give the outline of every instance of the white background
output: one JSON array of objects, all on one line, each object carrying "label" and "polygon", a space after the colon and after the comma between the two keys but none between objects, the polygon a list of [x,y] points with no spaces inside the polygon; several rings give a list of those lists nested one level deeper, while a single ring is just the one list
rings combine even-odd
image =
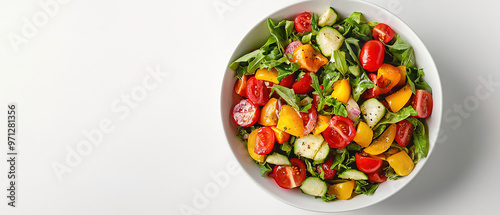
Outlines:
[{"label": "white background", "polygon": [[[222,0],[170,1],[61,1],[52,16],[47,16],[37,0],[0,0],[0,119],[6,120],[8,102],[17,102],[19,110],[18,147],[18,184],[16,208],[7,207],[7,184],[6,141],[0,142],[0,214],[184,214],[181,209],[191,208],[192,214],[316,214],[292,207],[272,198],[253,183],[237,165],[224,136],[220,120],[219,103],[221,80],[230,56],[239,41],[253,25],[280,8],[298,1],[283,0],[263,1]],[[389,199],[370,207],[344,214],[468,214],[472,213],[495,214],[497,201],[499,170],[498,172],[500,86],[486,87],[479,79],[491,79],[499,85],[498,58],[500,29],[498,25],[500,2],[491,0],[461,1],[372,0],[377,4],[396,14],[418,34],[433,56],[442,80],[445,113],[441,129],[442,137],[425,167],[410,184]],[[79,162],[75,161],[59,179],[53,168],[54,164],[68,165],[65,158],[82,143],[88,140],[84,133],[97,131],[100,121],[107,121],[112,129],[97,139],[100,144],[89,149]],[[32,23],[33,17],[38,18],[37,31],[23,37],[24,17]],[[217,186],[213,174],[228,174],[229,182]],[[25,38],[23,43],[13,46],[9,39],[14,34]],[[205,188],[217,187],[205,201],[199,201]],[[0,123],[0,139],[6,140],[6,121]],[[132,94],[130,105],[123,103]],[[151,69],[162,76],[151,76]],[[215,10],[215,5],[228,10]]]}]

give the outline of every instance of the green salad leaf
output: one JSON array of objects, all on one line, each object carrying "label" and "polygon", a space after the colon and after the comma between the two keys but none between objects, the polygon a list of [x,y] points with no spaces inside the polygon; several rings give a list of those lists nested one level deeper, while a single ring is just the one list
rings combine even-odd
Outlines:
[{"label": "green salad leaf", "polygon": [[427,157],[429,149],[429,142],[426,130],[424,124],[419,120],[413,117],[407,119],[408,121],[414,125],[414,129],[412,137],[414,145],[415,145],[415,158],[414,162],[416,163],[423,158]]},{"label": "green salad leaf", "polygon": [[377,183],[373,183],[361,180],[356,180],[356,183],[357,185],[354,191],[355,193],[368,195],[372,195],[377,189],[379,184]]}]

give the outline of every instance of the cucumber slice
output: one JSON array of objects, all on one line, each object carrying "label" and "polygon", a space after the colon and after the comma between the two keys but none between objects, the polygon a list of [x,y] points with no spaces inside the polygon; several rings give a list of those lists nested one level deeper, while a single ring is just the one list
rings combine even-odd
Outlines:
[{"label": "cucumber slice", "polygon": [[334,24],[337,20],[338,16],[334,9],[331,6],[329,9],[322,14],[320,16],[318,21],[318,25],[321,27],[326,26],[330,26]]},{"label": "cucumber slice", "polygon": [[300,187],[301,191],[306,194],[314,196],[324,196],[326,193],[328,189],[328,187],[326,183],[324,181],[317,177],[307,177]]},{"label": "cucumber slice", "polygon": [[294,146],[294,153],[298,156],[305,157],[310,159],[314,159],[315,156],[324,142],[324,139],[321,134],[315,135],[310,134],[303,137],[296,139]]},{"label": "cucumber slice", "polygon": [[342,34],[332,27],[328,26],[324,26],[326,27],[321,28],[316,37],[317,42],[321,51],[324,56],[329,57],[331,56],[334,50],[338,50],[344,42],[344,38]]},{"label": "cucumber slice", "polygon": [[384,117],[386,110],[385,106],[379,101],[375,98],[371,98],[373,99],[366,100],[360,107],[362,115],[366,122],[369,127],[372,128]]},{"label": "cucumber slice", "polygon": [[366,174],[358,170],[354,169],[344,170],[340,175],[339,173],[338,177],[344,179],[361,180],[368,180],[368,178]]},{"label": "cucumber slice", "polygon": [[290,166],[291,164],[288,158],[284,155],[282,155],[278,153],[274,152],[274,153],[270,155],[266,158],[266,162],[271,164],[280,165],[285,165]]},{"label": "cucumber slice", "polygon": [[325,140],[313,159],[315,164],[319,164],[324,163],[328,156],[330,149],[330,148],[327,142]]}]

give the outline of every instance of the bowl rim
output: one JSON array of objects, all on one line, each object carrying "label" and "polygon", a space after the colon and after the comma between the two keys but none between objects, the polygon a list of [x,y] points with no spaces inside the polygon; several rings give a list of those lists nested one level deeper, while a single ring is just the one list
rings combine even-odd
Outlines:
[{"label": "bowl rim", "polygon": [[[419,52],[424,52],[423,55],[429,56],[428,67],[432,67],[436,72],[435,77],[437,85],[433,87],[433,101],[434,99],[434,92],[437,92],[436,98],[439,98],[440,102],[434,102],[433,111],[433,116],[437,116],[436,110],[439,110],[439,117],[437,117],[436,128],[438,130],[436,134],[432,139],[429,136],[429,149],[427,157],[419,161],[418,165],[421,166],[417,169],[414,169],[415,173],[404,177],[409,177],[408,181],[387,195],[382,197],[375,201],[357,207],[344,210],[318,210],[318,209],[302,207],[302,205],[296,205],[276,195],[263,186],[257,181],[253,177],[243,166],[240,160],[236,155],[236,153],[231,145],[231,141],[228,135],[235,135],[228,133],[222,116],[228,113],[223,112],[222,106],[224,105],[224,79],[228,70],[233,71],[227,68],[238,56],[235,55],[241,44],[246,38],[269,18],[273,18],[278,13],[294,6],[308,2],[315,2],[308,0],[301,0],[303,1],[294,2],[284,5],[268,14],[253,25],[240,39],[236,46],[232,51],[229,60],[225,65],[222,75],[220,98],[220,111],[225,137],[233,155],[243,169],[245,173],[258,187],[271,196],[289,205],[303,210],[323,213],[342,212],[357,210],[371,206],[381,202],[387,199],[397,193],[411,182],[426,164],[436,145],[442,121],[442,85],[437,67],[431,54],[416,32],[404,21],[388,10],[374,3],[361,0],[348,0],[359,4],[364,4],[390,15],[390,17],[401,23],[410,30],[405,34],[413,34],[422,45]],[[331,0],[329,5],[332,5],[335,0]]]}]

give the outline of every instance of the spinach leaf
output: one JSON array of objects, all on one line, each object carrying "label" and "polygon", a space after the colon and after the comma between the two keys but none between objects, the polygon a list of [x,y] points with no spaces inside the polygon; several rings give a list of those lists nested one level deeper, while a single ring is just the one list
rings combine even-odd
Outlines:
[{"label": "spinach leaf", "polygon": [[310,73],[310,75],[312,79],[312,85],[311,85],[315,91],[319,98],[318,104],[317,111],[321,111],[322,110],[325,103],[325,99],[323,95],[323,91],[321,91],[320,85],[317,77],[314,73]]},{"label": "spinach leaf", "polygon": [[397,35],[396,40],[393,45],[387,45],[389,51],[396,59],[400,61],[402,66],[403,65],[407,67],[407,68],[411,68],[415,66],[415,57],[413,48],[405,42],[403,41],[399,35]]},{"label": "spinach leaf", "polygon": [[296,63],[292,63],[288,64],[283,64],[273,67],[278,71],[278,75],[277,77],[278,81],[282,81],[281,80],[289,75],[293,74],[295,72],[299,69],[300,69],[300,65]]},{"label": "spinach leaf", "polygon": [[352,34],[356,37],[364,41],[369,41],[372,37],[371,32],[371,28],[367,23],[366,25],[366,20],[362,14],[362,13],[358,12],[354,12],[347,18],[344,21],[345,27],[346,25],[345,35],[352,31]]},{"label": "spinach leaf", "polygon": [[294,27],[294,23],[293,21],[283,20],[278,23],[276,23],[270,18],[266,21],[268,21],[268,27],[271,34],[271,35],[275,37],[279,49],[280,49],[281,53],[284,53],[284,48],[286,47],[288,39],[292,32]]},{"label": "spinach leaf", "polygon": [[386,109],[386,115],[378,122],[376,127],[380,125],[387,124],[393,124],[403,120],[411,116],[414,116],[418,114],[418,113],[412,106],[408,106],[395,113],[391,112],[390,111]]},{"label": "spinach leaf", "polygon": [[345,105],[334,98],[328,98],[325,100],[325,104],[332,107],[330,111],[323,110],[322,109],[321,114],[326,115],[340,115],[344,117],[347,117],[347,111]]},{"label": "spinach leaf", "polygon": [[298,98],[296,94],[294,93],[293,89],[288,88],[280,85],[273,85],[271,88],[273,92],[279,93],[277,94],[286,101],[288,105],[289,105],[297,110],[300,110],[300,108],[298,104]]},{"label": "spinach leaf", "polygon": [[356,183],[357,185],[354,191],[355,193],[368,195],[372,195],[377,189],[379,184],[377,183],[373,183],[361,180],[356,180]]},{"label": "spinach leaf", "polygon": [[313,176],[318,176],[318,175],[316,171],[316,169],[313,165],[309,160],[310,159],[304,159],[304,163],[305,161],[307,171]]},{"label": "spinach leaf", "polygon": [[324,70],[322,72],[320,76],[320,78],[322,81],[324,89],[323,92],[330,92],[331,87],[332,87],[334,82],[338,80],[340,77],[340,73],[336,71],[335,72],[335,67],[333,63],[328,63],[328,64],[324,66]]},{"label": "spinach leaf", "polygon": [[415,89],[423,89],[428,91],[432,94],[432,90],[430,86],[424,81],[422,79],[424,75],[423,69],[418,69],[418,70],[410,68],[408,68],[407,71],[407,79],[410,86],[411,87],[414,94],[416,93]]},{"label": "spinach leaf", "polygon": [[415,118],[412,117],[407,119],[408,121],[414,125],[414,129],[412,137],[414,145],[415,145],[415,158],[414,163],[416,163],[421,159],[427,157],[429,148],[429,144],[428,137],[425,126],[424,125],[421,121]]},{"label": "spinach leaf", "polygon": [[335,169],[338,165],[340,169],[340,165],[344,162],[345,159],[348,155],[348,153],[346,149],[337,149],[335,152],[334,160],[331,166],[331,169]]},{"label": "spinach leaf", "polygon": [[386,177],[387,177],[391,180],[396,180],[402,177],[402,176],[397,175],[394,170],[391,166],[387,166],[385,169],[385,173]]},{"label": "spinach leaf", "polygon": [[326,196],[322,196],[321,199],[325,202],[329,202],[334,200],[338,198],[334,195],[329,195],[328,193],[326,194],[324,195]]}]

